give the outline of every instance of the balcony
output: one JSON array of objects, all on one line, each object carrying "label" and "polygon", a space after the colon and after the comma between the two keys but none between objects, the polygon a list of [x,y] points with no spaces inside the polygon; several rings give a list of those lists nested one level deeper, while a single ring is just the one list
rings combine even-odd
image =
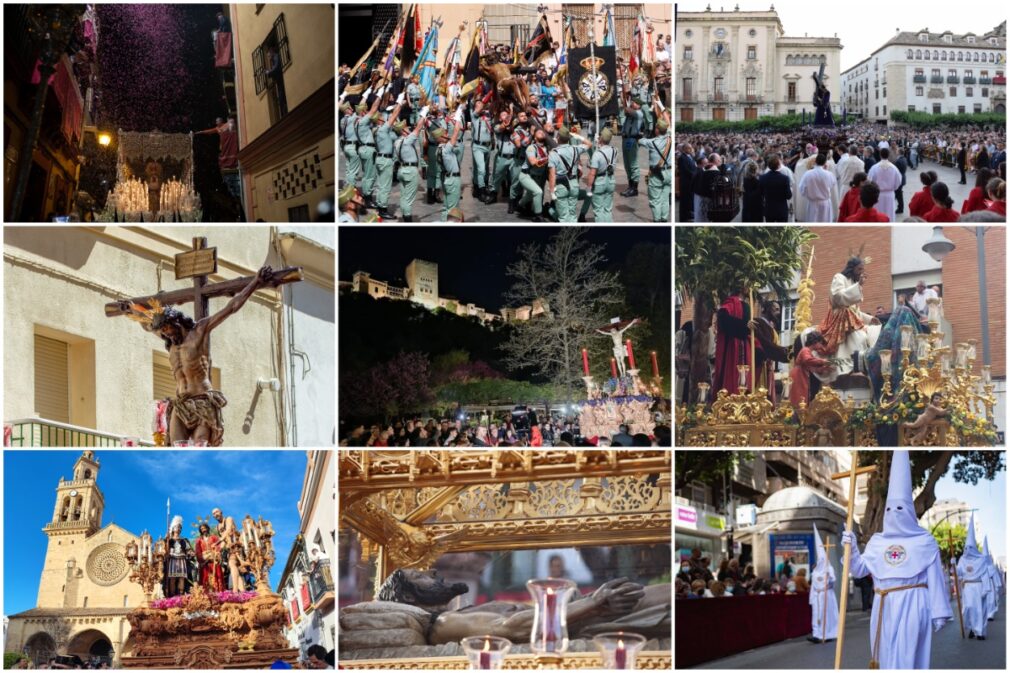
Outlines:
[{"label": "balcony", "polygon": [[967,85],[975,85],[976,83],[976,78],[972,76],[967,76],[963,78],[963,83]]},{"label": "balcony", "polygon": [[749,94],[744,96],[741,102],[754,103],[763,103],[763,95],[758,95]]},{"label": "balcony", "polygon": [[692,92],[687,92],[677,97],[676,100],[677,103],[692,103],[697,102],[697,96]]},{"label": "balcony", "polygon": [[[122,447],[125,435],[100,432],[96,430],[39,418],[9,420],[5,425],[11,427],[10,447]],[[154,446],[153,442],[141,440],[139,446]]]},{"label": "balcony", "polygon": [[926,83],[927,79],[925,75],[914,75],[913,78],[913,82],[916,83]]},{"label": "balcony", "polygon": [[992,83],[992,78],[988,77],[980,77],[979,80],[979,84],[982,85],[991,85]]},{"label": "balcony", "polygon": [[723,93],[716,93],[714,94],[709,94],[707,98],[707,102],[728,102],[728,97]]},{"label": "balcony", "polygon": [[1001,76],[993,78],[993,84],[996,85],[1004,85],[1004,87],[1006,83],[1006,79],[1005,76]]},{"label": "balcony", "polygon": [[795,96],[788,96],[786,102],[789,103],[797,103],[797,97]]},{"label": "balcony", "polygon": [[934,84],[941,84],[945,81],[944,80],[943,76],[936,75],[930,77],[930,82]]},{"label": "balcony", "polygon": [[961,79],[957,76],[948,76],[945,81],[949,84],[958,84],[960,80]]}]

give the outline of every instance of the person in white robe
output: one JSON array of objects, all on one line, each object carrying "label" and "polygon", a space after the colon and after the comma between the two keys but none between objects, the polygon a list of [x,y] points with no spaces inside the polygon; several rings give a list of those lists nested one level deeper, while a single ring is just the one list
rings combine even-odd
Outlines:
[{"label": "person in white robe", "polygon": [[989,549],[987,536],[985,536],[982,552],[988,566],[986,598],[987,598],[987,615],[988,621],[993,621],[997,612],[999,607],[999,603],[1001,580],[999,572],[996,568]]},{"label": "person in white robe", "polygon": [[837,639],[838,614],[839,612],[837,599],[835,595],[835,574],[816,526],[814,523],[814,535],[816,547],[816,564],[811,573],[811,585],[809,595],[809,603],[812,609],[812,635],[808,638],[811,642],[820,643]]},{"label": "person in white robe", "polygon": [[850,573],[857,578],[872,574],[875,594],[870,619],[870,668],[891,669],[930,669],[931,636],[953,618],[949,593],[938,545],[931,533],[918,525],[913,502],[909,453],[905,450],[895,450],[892,457],[882,532],[874,534],[860,555],[855,535],[847,529],[843,534],[842,543],[851,546]]},{"label": "person in white robe", "polygon": [[[809,142],[805,148],[805,157],[797,162],[795,170],[795,185],[798,186],[806,172],[815,168],[815,163],[817,152],[816,146]],[[807,200],[800,194],[798,189],[794,189],[794,214],[796,222],[805,222]]]},{"label": "person in white robe", "polygon": [[978,550],[974,529],[974,515],[972,514],[962,555],[957,564],[957,571],[964,625],[970,639],[986,640],[986,635],[988,614],[985,594],[987,590],[989,566],[984,555]]},{"label": "person in white robe", "polygon": [[895,191],[901,187],[901,174],[897,167],[888,161],[889,152],[886,148],[880,150],[881,160],[872,167],[868,175],[868,179],[876,184],[880,190],[878,201],[875,207],[878,211],[887,216],[889,222],[895,222],[896,208]]},{"label": "person in white robe", "polygon": [[806,209],[804,222],[834,222],[834,215],[832,193],[837,193],[837,180],[832,171],[826,168],[827,160],[826,155],[820,154],[815,159],[815,168],[805,172],[799,183],[799,191],[806,201]]},{"label": "person in white robe", "polygon": [[807,332],[817,328],[825,337],[827,344],[821,352],[835,360],[835,366],[824,373],[813,372],[823,383],[831,383],[840,376],[852,373],[855,367],[854,353],[864,355],[869,352],[879,335],[881,327],[879,321],[875,317],[861,311],[860,304],[863,300],[862,285],[865,280],[865,265],[859,257],[851,257],[842,272],[834,275],[829,291],[830,311],[820,325],[810,327],[801,334],[804,338]]},{"label": "person in white robe", "polygon": [[842,157],[836,167],[835,172],[838,183],[838,188],[841,194],[845,193],[856,174],[861,172],[865,172],[865,165],[862,159],[855,153],[857,149],[854,145],[849,148],[849,152]]}]

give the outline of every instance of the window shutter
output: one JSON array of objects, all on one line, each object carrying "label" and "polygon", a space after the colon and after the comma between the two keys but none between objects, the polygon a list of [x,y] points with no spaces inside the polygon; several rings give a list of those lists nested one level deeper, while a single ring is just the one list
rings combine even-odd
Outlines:
[{"label": "window shutter", "polygon": [[35,410],[42,418],[65,423],[70,423],[69,366],[69,348],[68,343],[35,334]]},{"label": "window shutter", "polygon": [[281,59],[282,70],[287,69],[291,60],[285,21],[282,12],[275,21],[274,26],[274,32],[278,46],[278,53]]},{"label": "window shutter", "polygon": [[264,56],[262,46],[255,49],[252,55],[253,59],[253,64],[256,92],[258,96],[266,87],[266,77],[264,65]]},{"label": "window shutter", "polygon": [[153,364],[153,400],[160,400],[168,398],[174,398],[176,395],[176,384],[169,365],[155,360]]}]

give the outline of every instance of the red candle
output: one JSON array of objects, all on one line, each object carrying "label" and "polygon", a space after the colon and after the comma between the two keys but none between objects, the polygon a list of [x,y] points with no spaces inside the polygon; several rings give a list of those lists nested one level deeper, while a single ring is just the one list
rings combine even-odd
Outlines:
[{"label": "red candle", "polygon": [[636,369],[635,365],[634,356],[632,348],[632,343],[629,338],[626,342],[626,348],[630,366],[630,369]]},{"label": "red candle", "polygon": [[582,351],[583,367],[585,376],[589,376],[589,363],[587,349],[583,347]]},{"label": "red candle", "polygon": [[555,651],[557,635],[554,629],[554,625],[556,610],[556,596],[552,588],[547,588],[545,604],[545,613],[543,627],[543,647],[545,651],[550,652]]},{"label": "red candle", "polygon": [[651,351],[651,357],[653,376],[658,379],[659,376],[659,371],[656,351]]},{"label": "red candle", "polygon": [[616,358],[611,358],[611,363],[610,361],[611,367],[612,377],[616,379],[618,375],[617,370]]},{"label": "red candle", "polygon": [[484,648],[480,653],[479,668],[482,670],[491,670],[490,645],[490,641],[486,639],[484,643]]},{"label": "red candle", "polygon": [[624,670],[626,667],[626,652],[623,640],[619,640],[615,653],[615,668]]}]

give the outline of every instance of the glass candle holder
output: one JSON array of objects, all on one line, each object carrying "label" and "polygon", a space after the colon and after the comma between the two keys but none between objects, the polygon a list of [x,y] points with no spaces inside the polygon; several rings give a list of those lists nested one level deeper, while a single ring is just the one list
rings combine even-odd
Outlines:
[{"label": "glass candle holder", "polygon": [[787,400],[789,397],[792,384],[792,380],[790,376],[782,379],[782,390],[783,388],[782,396],[784,400]]},{"label": "glass candle holder", "polygon": [[968,352],[969,344],[961,342],[956,345],[955,367],[959,369],[963,369],[967,367]]},{"label": "glass candle holder", "polygon": [[945,350],[941,353],[940,358],[941,374],[945,375],[949,374],[951,367],[951,355],[949,351]]},{"label": "glass candle holder", "polygon": [[912,347],[913,335],[913,329],[911,325],[902,325],[900,330],[901,332],[901,349],[910,351]]},{"label": "glass candle holder", "polygon": [[747,388],[747,377],[749,369],[749,365],[738,365],[738,369],[739,377],[738,384],[741,389]]},{"label": "glass candle holder", "polygon": [[992,384],[991,375],[991,365],[984,365],[982,368],[982,383],[987,386]]},{"label": "glass candle holder", "polygon": [[940,303],[940,298],[929,298],[926,300],[927,306],[927,319],[931,322],[939,322],[941,318]]},{"label": "glass candle holder", "polygon": [[883,375],[891,375],[891,366],[892,352],[888,349],[879,351],[881,367],[881,371]]},{"label": "glass candle holder", "polygon": [[698,390],[698,403],[705,404],[710,387],[709,383],[701,382],[697,384]]},{"label": "glass candle holder", "polygon": [[918,360],[925,361],[929,355],[929,335],[921,333],[916,335],[916,355]]},{"label": "glass candle holder", "polygon": [[512,645],[511,641],[505,638],[489,635],[464,638],[460,642],[468,658],[471,670],[500,670],[503,666],[504,657]]},{"label": "glass candle holder", "polygon": [[634,633],[616,632],[605,632],[594,637],[593,642],[601,652],[603,664],[602,669],[630,670],[635,669],[635,660],[638,652],[644,647],[646,640],[643,636]]},{"label": "glass candle holder", "polygon": [[970,361],[976,359],[976,352],[977,340],[973,339],[969,339],[967,342],[968,346],[968,350],[967,357]]},{"label": "glass candle holder", "polygon": [[527,587],[534,600],[534,616],[530,641],[531,649],[535,654],[562,653],[568,650],[567,611],[568,599],[576,589],[576,585],[573,581],[564,579],[537,579],[527,581]]}]

